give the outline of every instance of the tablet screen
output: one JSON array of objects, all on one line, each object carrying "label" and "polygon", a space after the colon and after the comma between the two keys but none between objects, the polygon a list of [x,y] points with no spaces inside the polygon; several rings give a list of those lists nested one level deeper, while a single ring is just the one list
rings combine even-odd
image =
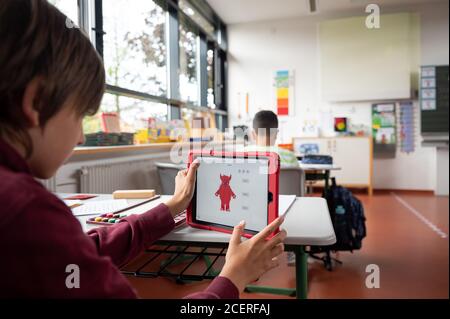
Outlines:
[{"label": "tablet screen", "polygon": [[258,232],[268,225],[268,205],[269,177],[268,173],[269,159],[257,159],[253,158],[247,159],[220,158],[216,157],[199,157],[200,165],[197,172],[196,205],[196,209],[195,216],[197,221],[222,225],[232,227],[236,226],[241,220],[246,220],[246,229],[251,231]]}]

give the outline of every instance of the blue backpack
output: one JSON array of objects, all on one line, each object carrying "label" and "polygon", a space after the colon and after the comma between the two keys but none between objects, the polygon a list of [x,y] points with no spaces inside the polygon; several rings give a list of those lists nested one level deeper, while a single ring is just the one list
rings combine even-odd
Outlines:
[{"label": "blue backpack", "polygon": [[334,177],[332,180],[332,186],[324,192],[324,197],[327,201],[336,236],[337,240],[335,244],[328,248],[334,251],[351,251],[361,249],[362,245],[362,241],[367,235],[366,231],[364,209],[362,203],[347,189],[341,186],[337,186]]}]

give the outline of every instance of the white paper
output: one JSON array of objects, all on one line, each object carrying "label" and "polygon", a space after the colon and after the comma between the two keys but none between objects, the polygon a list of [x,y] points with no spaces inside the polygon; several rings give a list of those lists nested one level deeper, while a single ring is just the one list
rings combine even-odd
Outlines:
[{"label": "white paper", "polygon": [[126,199],[120,199],[118,200],[111,200],[91,201],[85,202],[82,206],[76,207],[72,210],[73,214],[76,216],[94,215],[98,215],[112,213],[119,211],[131,206]]},{"label": "white paper", "polygon": [[421,103],[421,109],[424,110],[436,110],[436,100],[422,100]]},{"label": "white paper", "polygon": [[436,88],[436,79],[434,78],[423,78],[422,81],[422,88]]},{"label": "white paper", "polygon": [[285,215],[296,199],[296,195],[279,195],[279,207],[278,212],[279,210],[279,216]]},{"label": "white paper", "polygon": [[429,66],[431,67],[422,67],[422,72],[421,76],[424,77],[435,77],[435,67]]}]

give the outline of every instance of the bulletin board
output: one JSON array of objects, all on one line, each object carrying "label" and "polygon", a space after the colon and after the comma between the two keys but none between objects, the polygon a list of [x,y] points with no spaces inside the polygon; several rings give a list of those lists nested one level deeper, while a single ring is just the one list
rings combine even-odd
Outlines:
[{"label": "bulletin board", "polygon": [[396,118],[396,107],[395,103],[387,103],[383,104],[374,104],[372,107],[372,127],[373,135],[374,157],[383,158],[391,158],[395,157],[396,151],[397,141]]}]

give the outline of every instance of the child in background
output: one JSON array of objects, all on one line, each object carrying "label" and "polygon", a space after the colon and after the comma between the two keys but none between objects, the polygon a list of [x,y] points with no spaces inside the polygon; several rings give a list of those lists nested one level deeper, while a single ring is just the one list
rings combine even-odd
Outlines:
[{"label": "child in background", "polygon": [[299,166],[297,158],[293,152],[276,146],[275,145],[279,130],[278,131],[279,124],[277,115],[271,111],[265,110],[257,113],[253,120],[253,127],[252,136],[256,143],[255,145],[246,146],[245,151],[274,152],[280,156],[280,166],[286,168]]},{"label": "child in background", "polygon": [[[256,143],[255,145],[246,146],[245,151],[274,152],[280,156],[280,168],[295,168],[299,167],[298,159],[293,152],[279,147],[275,146],[279,130],[279,124],[277,115],[273,112],[269,110],[263,110],[256,114],[253,120],[253,127],[252,136]],[[289,266],[295,266],[295,254],[292,252],[287,252],[287,262]]]},{"label": "child in background", "polygon": [[[190,169],[180,172],[176,178],[175,194],[170,200],[141,215],[132,215],[113,226],[94,229],[87,234],[83,233],[81,226],[68,207],[57,197],[45,189],[35,178],[49,179],[67,159],[76,145],[84,142],[82,127],[83,116],[97,113],[105,88],[105,72],[101,59],[86,36],[77,28],[66,28],[66,16],[44,0],[0,0],[0,254],[0,298],[137,298],[136,293],[119,269],[158,239],[174,229],[174,216],[185,210],[193,196],[197,164],[193,164]],[[250,240],[241,243],[241,236],[245,227],[244,221],[236,226],[229,245],[225,264],[220,274],[205,291],[188,297],[192,298],[238,298],[245,286],[279,264],[277,258],[282,252],[286,232],[282,231],[268,241],[267,236],[280,226],[284,219],[279,218]],[[67,279],[74,264],[79,268],[79,287],[68,286]]]}]

